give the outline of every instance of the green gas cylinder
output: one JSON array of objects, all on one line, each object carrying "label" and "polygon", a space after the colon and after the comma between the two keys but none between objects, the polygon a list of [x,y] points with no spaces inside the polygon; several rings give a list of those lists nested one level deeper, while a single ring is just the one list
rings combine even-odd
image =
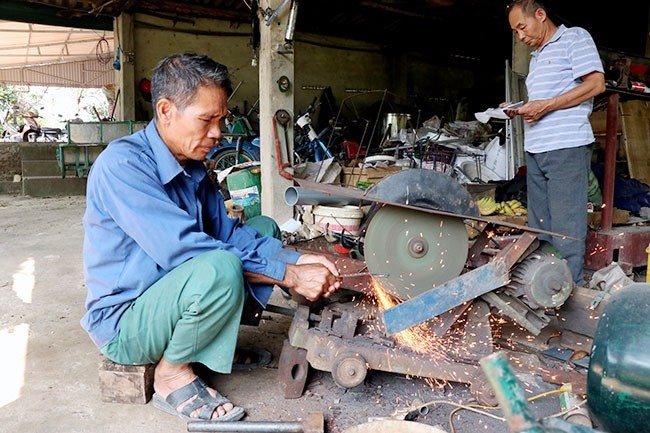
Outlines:
[{"label": "green gas cylinder", "polygon": [[587,399],[592,416],[600,427],[610,433],[636,433],[649,431],[650,409],[650,283],[634,283],[620,289],[611,296],[603,310],[594,336],[587,380]]}]

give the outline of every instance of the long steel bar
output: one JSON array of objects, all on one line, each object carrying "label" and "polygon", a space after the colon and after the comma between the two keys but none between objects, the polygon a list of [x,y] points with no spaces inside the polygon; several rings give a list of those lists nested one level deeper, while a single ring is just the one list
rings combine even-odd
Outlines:
[{"label": "long steel bar", "polygon": [[232,422],[224,421],[189,421],[187,424],[187,432],[221,432],[244,433],[303,433],[303,423],[299,422],[265,421],[236,421]]},{"label": "long steel bar", "polygon": [[395,206],[407,209],[420,211],[433,214],[456,217],[484,222],[532,233],[545,234],[566,239],[575,239],[566,235],[554,232],[539,229],[486,217],[479,217],[471,215],[465,215],[436,209],[426,208],[384,200],[368,195],[362,190],[334,185],[328,184],[323,184],[307,180],[294,178],[294,181],[304,188],[332,195],[350,197],[360,201],[366,201]]},{"label": "long steel bar", "polygon": [[526,251],[537,237],[529,233],[524,233],[518,240],[500,253],[490,262],[425,292],[413,298],[384,311],[383,316],[387,334],[394,334],[426,321],[455,307],[471,300],[499,287],[504,286],[509,280],[509,269]]}]

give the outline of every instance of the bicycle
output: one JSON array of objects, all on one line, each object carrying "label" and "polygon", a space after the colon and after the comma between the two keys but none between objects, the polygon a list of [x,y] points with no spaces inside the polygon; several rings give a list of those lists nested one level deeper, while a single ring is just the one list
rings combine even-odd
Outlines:
[{"label": "bicycle", "polygon": [[234,109],[230,110],[230,114],[226,124],[227,133],[224,133],[218,145],[213,148],[207,156],[207,160],[211,166],[211,170],[216,172],[224,170],[236,165],[247,162],[260,161],[260,139],[257,133],[253,129],[247,116],[240,113],[236,106]]}]

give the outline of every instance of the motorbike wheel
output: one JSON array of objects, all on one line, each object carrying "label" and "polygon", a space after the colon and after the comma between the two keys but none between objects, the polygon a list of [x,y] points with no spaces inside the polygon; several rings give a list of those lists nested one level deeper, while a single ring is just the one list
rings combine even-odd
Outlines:
[{"label": "motorbike wheel", "polygon": [[227,149],[227,150],[220,152],[213,158],[214,162],[214,171],[220,171],[226,169],[238,164],[246,162],[251,162],[255,160],[250,154],[244,151],[240,151],[239,158],[237,158],[237,151],[234,149]]}]

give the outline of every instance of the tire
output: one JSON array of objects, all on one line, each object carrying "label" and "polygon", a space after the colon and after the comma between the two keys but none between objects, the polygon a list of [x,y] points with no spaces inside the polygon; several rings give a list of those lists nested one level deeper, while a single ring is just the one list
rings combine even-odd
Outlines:
[{"label": "tire", "polygon": [[214,163],[214,171],[220,171],[241,163],[255,161],[255,159],[248,153],[244,151],[240,151],[239,157],[237,160],[236,153],[236,149],[228,149],[218,153],[213,159]]}]

